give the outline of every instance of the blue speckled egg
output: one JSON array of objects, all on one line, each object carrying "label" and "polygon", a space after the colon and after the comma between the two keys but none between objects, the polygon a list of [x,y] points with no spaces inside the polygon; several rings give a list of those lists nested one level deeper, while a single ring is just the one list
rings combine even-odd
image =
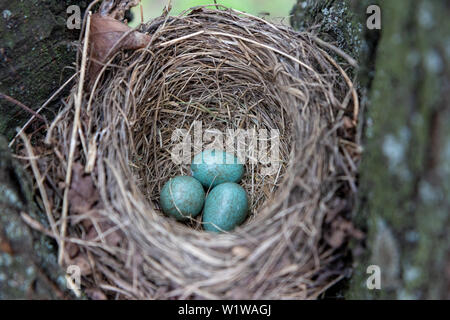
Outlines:
[{"label": "blue speckled egg", "polygon": [[176,176],[165,183],[161,191],[160,200],[160,204],[163,212],[174,217],[178,220],[186,220],[190,217],[195,217],[200,213],[203,207],[205,199],[205,193],[201,184],[195,179],[189,176]]},{"label": "blue speckled egg", "polygon": [[217,186],[211,190],[206,199],[203,214],[203,225],[205,230],[214,232],[229,231],[233,230],[237,226],[241,224],[246,218],[248,210],[248,200],[247,195],[243,187],[235,183],[227,182]]},{"label": "blue speckled egg", "polygon": [[213,187],[226,182],[240,182],[244,172],[244,167],[234,155],[227,153],[221,150],[211,149],[213,150],[206,150],[203,152],[196,155],[193,160],[191,166],[192,175],[207,188]]}]

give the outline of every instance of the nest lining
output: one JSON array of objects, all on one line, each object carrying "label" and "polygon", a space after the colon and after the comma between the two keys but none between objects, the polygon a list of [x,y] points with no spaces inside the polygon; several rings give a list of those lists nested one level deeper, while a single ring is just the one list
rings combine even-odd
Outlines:
[{"label": "nest lining", "polygon": [[[342,137],[346,120],[357,112],[357,99],[353,86],[344,71],[315,41],[313,35],[295,31],[231,9],[217,10],[199,6],[177,17],[163,16],[141,27],[141,31],[150,33],[152,41],[146,48],[132,52],[119,52],[103,69],[94,88],[84,95],[80,121],[80,138],[76,148],[73,178],[70,193],[69,224],[64,259],[66,265],[77,263],[83,265],[83,288],[115,298],[168,299],[174,298],[243,299],[290,299],[315,298],[343,276],[332,266],[338,253],[323,241],[322,228],[325,216],[333,210],[337,199],[352,197],[358,148],[352,136]],[[260,173],[261,165],[247,165],[243,184],[251,198],[252,219],[233,232],[219,235],[203,232],[198,221],[186,227],[162,215],[158,208],[157,199],[162,185],[171,176],[188,173],[188,165],[176,165],[170,158],[173,128],[192,130],[193,121],[200,121],[205,129],[277,129],[280,133],[280,169],[276,175],[265,176]],[[62,188],[69,158],[70,136],[74,119],[75,89],[48,132],[47,141],[51,143],[52,153],[40,167],[47,173],[47,184]],[[56,220],[61,221],[62,193],[49,191],[52,213]]]}]

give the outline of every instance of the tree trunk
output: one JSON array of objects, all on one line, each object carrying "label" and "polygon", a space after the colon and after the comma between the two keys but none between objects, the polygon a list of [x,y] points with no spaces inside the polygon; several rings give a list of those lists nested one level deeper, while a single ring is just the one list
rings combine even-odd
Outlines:
[{"label": "tree trunk", "polygon": [[[78,5],[82,8],[86,7],[86,1],[60,0],[28,0],[20,1],[0,0],[0,93],[14,98],[34,110],[40,107],[42,103],[74,73],[74,59],[76,51],[74,40],[78,40],[79,30],[69,30],[66,26],[67,15],[66,10],[69,5]],[[16,105],[0,97],[0,135],[5,135],[9,140],[16,132],[16,128],[23,125],[32,115]],[[46,114],[50,116],[56,112],[54,103],[47,109]],[[62,93],[61,98],[67,91]]]},{"label": "tree trunk", "polygon": [[[410,0],[348,1],[300,1],[294,9],[293,23],[302,29],[316,22],[324,23],[320,30],[349,53],[359,58],[362,67],[359,75],[362,100],[365,107],[364,118],[364,152],[360,172],[360,193],[358,207],[354,214],[355,221],[368,232],[364,253],[355,257],[355,271],[346,294],[347,298],[368,299],[378,298],[393,299],[450,299],[450,218],[450,114],[448,93],[450,88],[450,47],[448,43],[450,35],[450,4],[445,1]],[[377,32],[366,28],[366,9],[370,4],[379,4],[382,14],[381,39],[377,41]],[[367,268],[371,265],[379,266],[381,273],[381,290],[367,288]],[[333,21],[334,12],[339,18],[337,26]]]},{"label": "tree trunk", "polygon": [[[52,240],[30,229],[23,221],[20,215],[24,213],[46,225],[46,219],[35,206],[30,188],[30,181],[17,162],[13,159],[7,146],[7,141],[3,135],[10,139],[15,135],[17,126],[21,128],[32,115],[0,95],[0,299],[41,299],[70,298],[65,285],[64,271],[56,263],[55,244]],[[73,66],[76,50],[72,42],[78,38],[79,30],[70,31],[66,28],[67,6],[78,3],[82,9],[86,7],[86,1],[36,0],[26,0],[20,1],[0,0],[0,94],[14,98],[33,110],[37,110],[41,105],[75,71],[68,68]],[[57,101],[49,106],[46,113],[50,118],[61,104]],[[33,125],[40,125],[37,120]]]},{"label": "tree trunk", "polygon": [[48,228],[46,220],[33,203],[33,196],[30,190],[30,180],[26,175],[19,164],[13,159],[9,150],[6,139],[0,136],[0,264],[0,300],[9,299],[62,299],[71,297],[65,285],[64,271],[57,264],[55,252],[56,244],[52,240],[38,232],[31,230],[23,221],[21,214],[26,214],[35,220],[40,221]]}]

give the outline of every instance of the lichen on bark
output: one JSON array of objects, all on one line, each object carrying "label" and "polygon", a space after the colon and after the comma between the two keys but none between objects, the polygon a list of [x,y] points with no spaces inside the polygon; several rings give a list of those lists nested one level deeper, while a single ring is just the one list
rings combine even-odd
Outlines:
[{"label": "lichen on bark", "polygon": [[[53,240],[29,228],[22,220],[21,214],[25,213],[48,228],[46,217],[34,202],[30,180],[21,168],[20,164],[12,158],[7,143],[16,132],[16,127],[21,127],[32,115],[4,99],[0,99],[0,299],[21,299],[25,298],[42,299],[64,298],[72,296],[66,290],[64,272],[57,264],[55,255],[56,245]],[[87,6],[87,1],[65,0],[28,0],[18,1],[0,0],[0,92],[16,99],[35,110],[75,71],[70,69],[74,61],[76,49],[73,41],[78,39],[79,30],[71,30],[66,29],[67,7],[76,3],[83,9]],[[49,119],[57,112],[60,105],[59,99],[66,93],[62,92],[58,98],[44,111]]]},{"label": "lichen on bark", "polygon": [[4,137],[0,135],[0,265],[0,300],[7,299],[53,299],[74,298],[67,289],[63,270],[58,266],[55,251],[55,242],[41,233],[33,230],[22,220],[21,214],[25,213],[48,228],[45,216],[38,209],[34,203],[30,180],[18,162],[12,157]]},{"label": "lichen on bark", "polygon": [[[356,218],[367,220],[369,233],[367,242],[368,253],[356,271],[348,297],[402,299],[448,299],[449,277],[447,270],[450,264],[449,217],[450,208],[449,187],[450,179],[449,160],[450,131],[447,125],[450,119],[448,92],[450,80],[450,52],[448,44],[450,25],[448,18],[450,7],[442,2],[412,1],[395,1],[379,1],[383,14],[382,37],[376,55],[376,72],[369,98],[370,102],[366,116],[367,123],[365,152],[361,168],[361,188],[362,202]],[[364,268],[369,264],[380,264],[382,275],[393,269],[391,280],[382,282],[382,290],[369,291],[364,287],[367,276]],[[377,236],[387,227],[394,240],[391,244],[379,244],[387,239]],[[372,250],[377,247],[383,246],[384,250]],[[392,253],[398,250],[399,259]]]},{"label": "lichen on bark", "polygon": [[[15,98],[24,104],[35,110],[75,71],[70,69],[73,65],[76,49],[73,41],[78,39],[78,30],[68,30],[66,26],[67,10],[68,5],[77,4],[83,8],[87,5],[86,1],[58,0],[32,0],[20,1],[0,0],[0,92]],[[13,136],[17,127],[21,127],[31,116],[15,105],[0,98],[0,134],[4,134],[8,139]],[[50,117],[57,111],[58,105],[51,105],[45,112]]]},{"label": "lichen on bark", "polygon": [[[291,12],[291,24],[295,29],[302,30],[309,30],[319,34],[323,40],[334,43],[353,57],[358,57],[363,44],[361,38],[363,26],[360,21],[355,15],[355,8],[356,4],[350,0],[300,0],[293,8]],[[335,57],[339,60],[339,56]]]}]

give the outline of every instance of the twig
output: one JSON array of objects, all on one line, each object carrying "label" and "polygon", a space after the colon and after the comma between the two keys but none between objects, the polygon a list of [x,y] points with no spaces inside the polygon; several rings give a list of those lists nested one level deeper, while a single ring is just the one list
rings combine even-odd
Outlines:
[{"label": "twig", "polygon": [[186,40],[188,39],[202,34],[206,32],[203,30],[196,32],[195,33],[186,35],[179,38],[178,38],[164,42],[160,44],[159,43],[159,47],[163,47],[165,46],[172,45],[175,43]]},{"label": "twig", "polygon": [[319,49],[325,57],[331,64],[337,68],[343,77],[346,82],[348,86],[350,91],[351,91],[354,104],[353,117],[353,124],[356,126],[358,122],[359,112],[359,102],[358,95],[353,83],[352,82],[345,71],[344,71],[340,65],[336,63],[332,57],[325,51],[324,50],[319,48]]},{"label": "twig", "polygon": [[68,300],[68,299],[55,282],[52,281],[46,273],[42,270],[42,266],[40,266],[36,264],[34,264],[36,268],[37,272],[41,277],[41,279],[45,281],[52,289],[55,294],[56,294],[58,299],[61,300]]},{"label": "twig", "polygon": [[35,111],[30,108],[19,101],[5,94],[1,93],[0,94],[0,99],[4,99],[20,107],[26,111],[32,114],[39,119],[44,122],[47,123],[47,121],[44,117],[40,115]]},{"label": "twig", "polygon": [[89,12],[87,18],[86,29],[81,66],[80,77],[78,84],[78,90],[75,99],[75,113],[70,145],[69,155],[65,183],[65,187],[63,199],[62,218],[62,222],[60,235],[61,239],[61,243],[59,247],[58,262],[61,266],[62,265],[64,254],[64,246],[65,242],[64,239],[66,234],[68,206],[68,195],[69,193],[72,175],[72,168],[74,160],[74,156],[78,135],[78,128],[80,124],[80,118],[82,99],[87,59],[87,52],[89,40],[90,24],[92,12]]},{"label": "twig", "polygon": [[[104,249],[112,254],[126,254],[126,251],[116,247],[106,246],[102,243],[93,241],[87,241],[72,237],[67,237],[63,240],[80,246],[96,248],[100,248]],[[27,214],[25,212],[21,212],[21,217],[24,222],[30,227],[35,230],[40,232],[45,235],[54,239],[57,241],[61,241],[62,240],[58,234],[54,234],[49,230],[44,227],[41,223],[35,220]]]},{"label": "twig", "polygon": [[10,149],[11,148],[15,141],[19,136],[22,132],[24,132],[31,122],[38,116],[40,116],[39,114],[56,96],[74,79],[77,74],[74,74],[57,90],[53,93],[51,97],[39,108],[36,112],[37,115],[34,114],[20,130],[17,134],[11,141],[9,144]]},{"label": "twig", "polygon": [[210,35],[217,36],[224,36],[232,38],[240,39],[240,40],[248,42],[260,47],[270,50],[283,56],[297,63],[306,69],[314,73],[316,73],[314,69],[313,69],[309,66],[293,56],[286,53],[273,47],[245,37],[234,34],[229,34],[221,32],[216,32],[213,31],[209,32],[204,32]]},{"label": "twig", "polygon": [[358,68],[358,64],[356,60],[351,57],[342,50],[335,46],[320,39],[320,38],[310,35],[310,38],[318,44],[323,47],[325,47],[333,51],[338,55],[345,59],[352,67],[357,68]]},{"label": "twig", "polygon": [[33,151],[32,147],[28,139],[23,132],[20,135],[20,136],[24,143],[32,169],[34,175],[42,198],[46,214],[51,227],[52,232],[56,235],[57,233],[57,229],[55,221],[52,212],[51,207],[46,190],[43,184],[43,180],[36,162],[36,158]]}]

